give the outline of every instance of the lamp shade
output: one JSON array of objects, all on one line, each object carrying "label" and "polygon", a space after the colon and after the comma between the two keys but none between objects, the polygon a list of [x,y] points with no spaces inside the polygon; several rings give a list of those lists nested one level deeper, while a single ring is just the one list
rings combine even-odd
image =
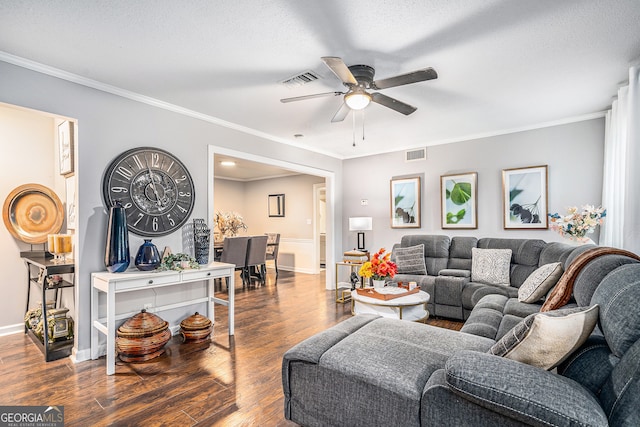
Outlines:
[{"label": "lamp shade", "polygon": [[363,109],[368,106],[371,101],[371,96],[367,93],[365,91],[356,89],[356,90],[352,92],[345,95],[344,99],[347,106],[353,110],[359,110]]},{"label": "lamp shade", "polygon": [[372,230],[372,217],[349,217],[349,231],[367,231]]}]

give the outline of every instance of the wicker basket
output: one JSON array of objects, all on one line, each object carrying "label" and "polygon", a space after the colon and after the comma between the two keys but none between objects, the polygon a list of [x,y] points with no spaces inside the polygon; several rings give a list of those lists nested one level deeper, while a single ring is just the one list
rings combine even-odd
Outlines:
[{"label": "wicker basket", "polygon": [[182,338],[183,342],[195,343],[209,341],[213,325],[210,319],[197,313],[183,320],[180,325],[181,327],[180,334]]},{"label": "wicker basket", "polygon": [[141,313],[136,314],[117,329],[116,350],[120,359],[125,362],[143,362],[159,356],[165,352],[164,347],[171,337],[171,333],[168,328],[169,324],[158,316],[142,309]]}]

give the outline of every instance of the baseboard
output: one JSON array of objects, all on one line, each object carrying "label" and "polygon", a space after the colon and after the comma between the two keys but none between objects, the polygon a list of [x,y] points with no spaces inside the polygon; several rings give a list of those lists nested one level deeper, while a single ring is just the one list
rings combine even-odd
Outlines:
[{"label": "baseboard", "polygon": [[75,347],[74,347],[72,351],[72,353],[69,357],[73,363],[78,363],[90,360],[91,358],[91,351],[92,350],[88,349],[77,351]]},{"label": "baseboard", "polygon": [[0,336],[10,335],[13,334],[20,333],[24,333],[25,329],[24,330],[25,326],[24,323],[19,323],[17,324],[0,327]]}]

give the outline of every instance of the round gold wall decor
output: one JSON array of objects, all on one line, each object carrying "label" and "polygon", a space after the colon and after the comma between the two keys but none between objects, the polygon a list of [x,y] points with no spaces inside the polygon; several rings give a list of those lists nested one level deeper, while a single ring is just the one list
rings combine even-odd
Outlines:
[{"label": "round gold wall decor", "polygon": [[62,227],[64,216],[62,203],[54,191],[40,184],[25,184],[14,189],[5,200],[3,208],[3,221],[10,233],[16,238],[27,243],[43,243],[47,241],[47,234],[57,234]]}]

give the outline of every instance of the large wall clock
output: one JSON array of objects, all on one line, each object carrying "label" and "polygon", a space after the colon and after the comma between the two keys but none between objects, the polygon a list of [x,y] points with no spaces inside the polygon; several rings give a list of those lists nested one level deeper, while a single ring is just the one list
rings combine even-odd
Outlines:
[{"label": "large wall clock", "polygon": [[184,224],[193,210],[195,198],[194,184],[186,167],[174,156],[167,151],[150,147],[140,147],[123,152],[110,163],[103,178],[103,199],[108,209],[118,199],[126,209],[128,230],[141,236],[161,236],[173,232]]}]

